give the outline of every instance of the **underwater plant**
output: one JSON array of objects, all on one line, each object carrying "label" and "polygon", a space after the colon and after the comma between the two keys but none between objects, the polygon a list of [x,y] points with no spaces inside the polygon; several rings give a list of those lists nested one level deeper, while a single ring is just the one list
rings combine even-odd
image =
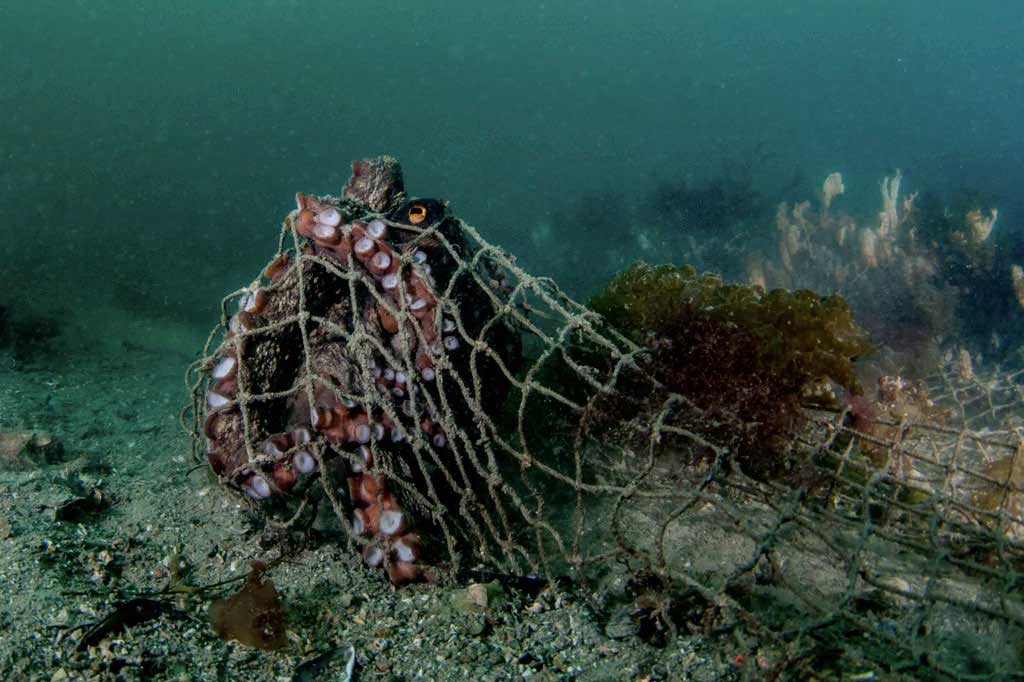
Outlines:
[{"label": "underwater plant", "polygon": [[[977,191],[963,190],[943,196],[932,193],[902,193],[903,176],[898,172],[879,183],[883,209],[874,218],[862,219],[849,215],[837,200],[846,191],[841,174],[833,173],[825,179],[818,202],[781,203],[776,213],[775,242],[769,248],[744,250],[745,281],[766,287],[809,288],[823,293],[841,293],[881,351],[875,359],[881,373],[893,373],[920,378],[930,371],[946,349],[962,345],[991,357],[1009,358],[1014,353],[1024,322],[1020,296],[1015,289],[1014,268],[1024,254],[1011,229],[1005,228],[991,197]],[[688,263],[721,247],[701,244],[699,252],[685,252]],[[734,263],[713,261],[707,266],[730,273]]]},{"label": "underwater plant", "polygon": [[[1006,284],[1012,281],[1013,255],[1012,234],[997,226],[999,211],[993,207],[993,198],[974,190],[962,189],[947,199],[934,194],[924,194],[908,219],[912,232],[935,264],[934,279],[937,285],[953,287],[960,295],[956,312],[956,332],[962,342],[973,348],[1004,357],[1015,350],[1013,343],[1003,345],[999,337],[1010,340],[1019,335],[1014,333],[1024,327],[1024,318],[1014,289]],[[987,301],[985,306],[974,305],[977,300]]]},{"label": "underwater plant", "polygon": [[808,402],[835,404],[837,389],[853,394],[861,393],[853,362],[873,350],[865,333],[855,325],[845,300],[839,296],[822,297],[811,291],[765,290],[758,287],[725,284],[717,275],[699,274],[689,266],[635,264],[611,281],[606,289],[591,301],[591,306],[631,340],[649,349],[648,370],[666,388],[690,399],[703,413],[700,432],[713,433],[717,442],[728,443],[744,471],[758,478],[781,478],[798,485],[803,483],[800,467],[788,457],[793,436],[802,419],[802,405]]},{"label": "underwater plant", "polygon": [[284,613],[279,594],[272,580],[264,577],[267,566],[259,561],[253,561],[249,573],[241,590],[231,596],[214,601],[210,607],[210,618],[213,631],[224,640],[236,640],[247,646],[267,650],[279,649],[287,644],[284,628]]}]

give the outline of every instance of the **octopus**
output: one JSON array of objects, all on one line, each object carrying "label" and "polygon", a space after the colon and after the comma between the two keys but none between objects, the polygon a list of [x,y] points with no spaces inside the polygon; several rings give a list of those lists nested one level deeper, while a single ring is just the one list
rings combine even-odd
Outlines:
[{"label": "octopus", "polygon": [[511,300],[508,280],[500,266],[484,257],[475,258],[461,223],[441,200],[407,198],[398,161],[383,157],[353,163],[353,173],[339,198],[296,194],[296,208],[285,219],[279,252],[254,282],[225,303],[218,345],[202,366],[200,415],[207,463],[223,484],[258,506],[298,500],[318,483],[370,567],[383,569],[393,584],[426,579],[441,556],[430,547],[449,537],[447,516],[486,475],[471,455],[475,419],[499,409],[522,353],[520,336],[498,312]]}]

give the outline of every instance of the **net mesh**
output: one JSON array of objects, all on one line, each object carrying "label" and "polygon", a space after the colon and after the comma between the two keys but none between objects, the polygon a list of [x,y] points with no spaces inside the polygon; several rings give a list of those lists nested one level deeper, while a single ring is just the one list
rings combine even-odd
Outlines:
[{"label": "net mesh", "polygon": [[668,391],[644,366],[645,352],[547,279],[530,275],[473,228],[431,204],[406,199],[394,160],[369,161],[389,170],[358,185],[372,173],[359,165],[342,198],[303,198],[283,225],[277,253],[259,279],[223,299],[221,321],[189,375],[195,453],[209,462],[224,484],[286,526],[306,523],[317,506],[331,510],[348,541],[370,566],[386,570],[393,581],[456,578],[479,566],[513,575],[571,576],[612,631],[663,641],[686,635],[729,641],[723,650],[743,654],[747,672],[758,678],[875,673],[941,679],[1020,677],[1024,608],[1020,596],[1024,524],[1024,371],[974,369],[963,355],[950,355],[924,384],[883,379],[876,412],[806,408],[789,447],[817,473],[813,488],[747,475],[720,437],[722,413],[709,416],[689,397]]}]

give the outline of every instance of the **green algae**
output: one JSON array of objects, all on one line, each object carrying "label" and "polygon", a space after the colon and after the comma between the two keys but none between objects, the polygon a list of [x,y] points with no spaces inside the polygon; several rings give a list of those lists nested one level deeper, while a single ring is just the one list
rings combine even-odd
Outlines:
[{"label": "green algae", "polygon": [[[752,369],[769,372],[791,392],[806,392],[822,381],[831,381],[856,394],[863,392],[855,376],[854,360],[871,352],[872,347],[866,335],[854,322],[847,302],[838,295],[823,297],[809,290],[792,291],[780,289],[767,292],[758,287],[726,284],[716,275],[698,273],[689,266],[661,265],[657,267],[638,262],[611,281],[605,290],[591,301],[591,307],[638,344],[645,345],[674,341],[685,344],[687,335],[699,327],[712,326],[735,331],[735,339],[754,340]],[[728,343],[727,332],[721,340]]]},{"label": "green algae", "polygon": [[[665,389],[685,397],[693,409],[679,417],[681,426],[711,439],[731,453],[731,461],[757,479],[781,481],[807,491],[823,484],[807,454],[793,446],[806,418],[805,406],[839,404],[842,393],[861,394],[853,362],[872,350],[866,334],[855,325],[846,301],[838,296],[823,297],[811,291],[765,290],[758,287],[725,284],[717,275],[699,274],[689,266],[635,264],[611,281],[605,290],[591,301],[591,307],[622,333],[647,350],[643,370]],[[625,405],[640,406],[646,397],[637,394],[604,407],[610,415],[624,415]],[[693,451],[685,458],[692,464],[716,456],[710,452]]]}]

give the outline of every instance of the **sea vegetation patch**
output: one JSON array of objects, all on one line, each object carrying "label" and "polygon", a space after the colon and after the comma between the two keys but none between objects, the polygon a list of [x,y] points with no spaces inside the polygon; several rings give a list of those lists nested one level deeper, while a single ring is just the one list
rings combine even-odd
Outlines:
[{"label": "sea vegetation patch", "polygon": [[802,406],[810,402],[835,406],[839,396],[862,394],[854,362],[873,350],[866,334],[855,323],[845,300],[837,295],[823,297],[809,290],[775,290],[766,292],[760,287],[725,283],[717,274],[699,274],[690,266],[636,264],[612,280],[606,289],[592,300],[590,306],[630,339],[650,350],[644,365],[665,388],[685,396],[703,411],[701,429],[708,428],[723,442],[736,449],[738,463],[754,477],[788,477],[799,468],[790,456],[792,439],[803,418]]}]

